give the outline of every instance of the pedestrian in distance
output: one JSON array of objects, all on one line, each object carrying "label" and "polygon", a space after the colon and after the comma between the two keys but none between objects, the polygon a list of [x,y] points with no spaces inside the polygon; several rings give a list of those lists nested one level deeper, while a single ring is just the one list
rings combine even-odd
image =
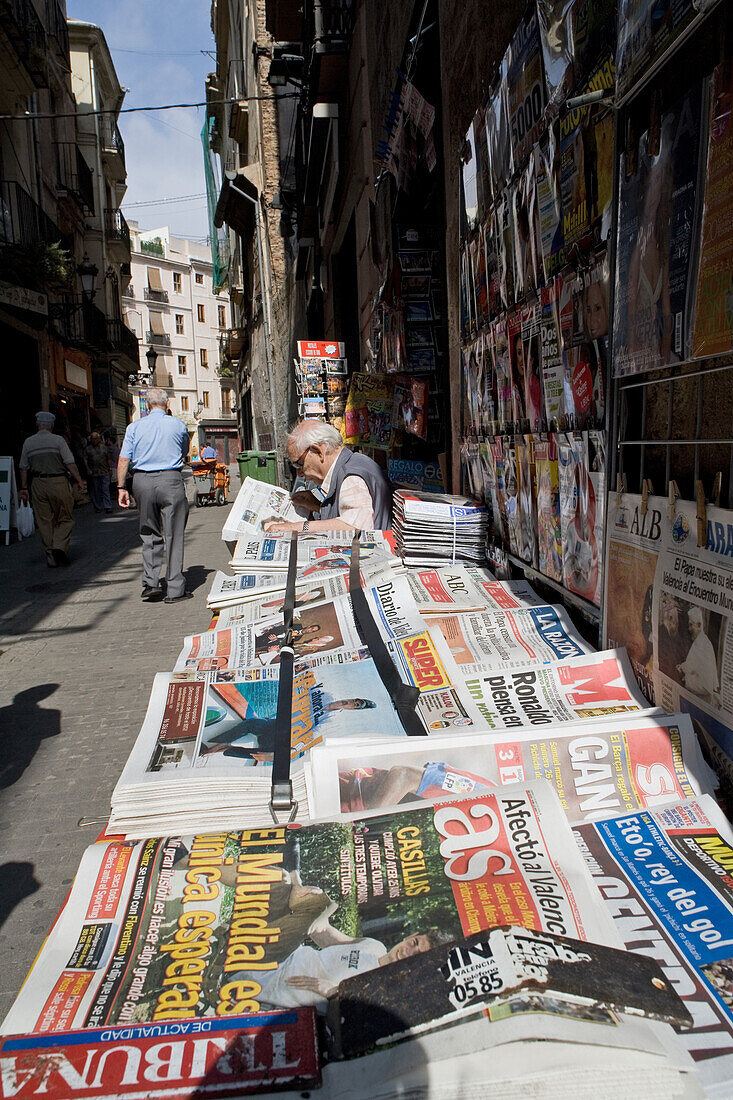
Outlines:
[{"label": "pedestrian in distance", "polygon": [[103,511],[110,514],[112,510],[110,494],[110,471],[107,445],[103,441],[98,431],[92,431],[85,455],[89,490],[95,512],[99,513]]},{"label": "pedestrian in distance", "polygon": [[193,594],[186,591],[183,573],[184,535],[188,514],[188,507],[182,473],[183,465],[189,449],[189,438],[183,421],[167,414],[168,399],[166,391],[152,387],[148,392],[149,415],[128,425],[120,452],[117,471],[118,487],[118,502],[121,508],[130,508],[130,496],[125,486],[129,466],[133,467],[133,492],[139,508],[139,528],[142,545],[143,573],[142,600],[154,602],[162,599],[161,572],[165,553],[167,588],[164,602],[172,603],[191,598]]},{"label": "pedestrian in distance", "polygon": [[106,442],[107,454],[110,477],[110,497],[113,507],[116,499],[117,491],[117,466],[120,453],[120,448],[117,441],[117,436],[116,429],[112,428],[106,435]]},{"label": "pedestrian in distance", "polygon": [[209,461],[216,460],[218,454],[214,448],[208,441],[200,452],[200,458],[204,461]]},{"label": "pedestrian in distance", "polygon": [[48,567],[70,564],[68,553],[72,531],[74,527],[73,511],[74,501],[69,481],[70,477],[82,492],[86,488],[67,442],[62,436],[53,433],[55,418],[53,413],[41,411],[36,414],[37,432],[24,441],[19,465],[20,481],[20,500],[29,500],[28,478],[31,477],[30,499],[34,510],[35,519],[46,554]]}]

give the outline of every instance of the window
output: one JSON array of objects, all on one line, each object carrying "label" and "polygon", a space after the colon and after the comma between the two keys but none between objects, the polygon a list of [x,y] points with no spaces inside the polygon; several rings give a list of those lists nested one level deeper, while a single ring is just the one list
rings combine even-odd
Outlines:
[{"label": "window", "polygon": [[209,408],[209,391],[203,390],[202,393],[202,403],[204,408]]},{"label": "window", "polygon": [[187,375],[187,364],[185,355],[178,355],[178,375]]},{"label": "window", "polygon": [[182,278],[181,273],[175,272],[173,274],[173,291],[178,294],[182,293]]},{"label": "window", "polygon": [[205,322],[205,309],[204,304],[200,303],[197,306],[197,310],[198,320],[201,324]]},{"label": "window", "polygon": [[226,328],[226,311],[224,305],[218,305],[218,318],[219,328]]},{"label": "window", "polygon": [[181,410],[183,412],[188,412],[189,408],[189,398],[186,396],[180,396]]},{"label": "window", "polygon": [[207,368],[208,366],[208,350],[205,348],[200,348],[200,363],[202,367]]},{"label": "window", "polygon": [[196,284],[200,285],[204,285],[204,274],[196,272],[195,275],[195,280]]},{"label": "window", "polygon": [[221,408],[223,413],[231,413],[232,402],[231,401],[232,391],[228,388],[221,388]]},{"label": "window", "polygon": [[180,314],[175,314],[175,326],[176,334],[180,335],[184,334],[184,315]]}]

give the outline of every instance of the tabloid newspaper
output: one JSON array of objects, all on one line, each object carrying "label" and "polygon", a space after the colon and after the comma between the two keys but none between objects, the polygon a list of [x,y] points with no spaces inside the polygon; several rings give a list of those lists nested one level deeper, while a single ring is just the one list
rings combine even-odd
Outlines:
[{"label": "tabloid newspaper", "polygon": [[[112,796],[111,829],[135,836],[149,836],[161,831],[226,828],[261,819],[267,812],[275,738],[278,686],[275,668],[230,671],[157,674],[145,720]],[[300,663],[293,679],[291,741],[292,775],[295,799],[300,800],[306,792],[301,760],[312,746],[329,737],[355,736],[362,737],[404,736],[404,729],[371,659],[345,660],[331,664]]]},{"label": "tabloid newspaper", "polygon": [[650,705],[637,687],[625,650],[608,650],[584,655],[541,667],[531,663],[516,669],[504,670],[468,677],[465,682],[466,689],[489,729],[502,730],[548,726],[597,718],[648,710]]},{"label": "tabloid newspaper", "polygon": [[497,925],[510,923],[615,946],[613,923],[601,905],[553,790],[543,782],[525,787],[517,785],[439,807],[429,805],[362,820],[297,827],[273,826],[211,834],[93,844],[85,853],[68,900],[2,1028],[3,1033],[40,1032],[251,1013],[267,1007],[325,1006],[323,993],[350,975],[371,970],[410,950],[416,951]]},{"label": "tabloid newspaper", "polygon": [[[271,612],[269,618],[255,622],[247,622],[186,637],[174,671],[194,668],[204,671],[245,668],[258,664],[278,664],[280,647],[285,641],[286,635],[282,615]],[[292,627],[292,644],[297,657],[334,651],[356,649],[361,645],[348,595],[314,605],[306,602],[295,610]],[[404,577],[390,577],[365,591],[379,617],[386,638],[403,637],[422,632],[425,624],[418,612]]]},{"label": "tabloid newspaper", "polygon": [[457,615],[431,617],[431,624],[442,632],[460,674],[465,677],[488,670],[524,667],[532,661],[542,664],[561,661],[591,652],[593,648],[578,635],[564,610],[550,605],[542,605],[534,607],[521,607],[515,610],[490,611]]},{"label": "tabloid newspaper", "polygon": [[730,881],[733,864],[733,830],[711,797],[703,797],[667,807],[629,814],[603,822],[576,826],[576,839],[627,949],[658,960],[693,1016],[693,1029],[680,1031],[678,1038],[695,1061],[696,1073],[708,1096],[729,1097],[733,1094],[733,888]]},{"label": "tabloid newspaper", "polygon": [[[220,628],[237,624],[257,622],[282,614],[285,600],[284,588],[276,592],[265,595],[256,591],[253,598],[244,602],[226,606],[221,609],[217,623]],[[341,573],[333,577],[296,585],[294,607],[296,613],[302,609],[316,606],[348,593],[348,574]]]},{"label": "tabloid newspaper", "polygon": [[318,746],[312,751],[306,770],[310,815],[315,818],[429,801],[467,797],[504,784],[545,778],[555,787],[569,822],[600,819],[713,791],[717,780],[703,760],[690,718],[681,714],[588,721],[583,728],[548,730],[539,734],[526,728],[506,737],[459,734],[431,737],[427,743],[384,743],[380,745]]},{"label": "tabloid newspaper", "polygon": [[473,611],[510,609],[539,604],[543,602],[526,581],[498,582],[488,570],[477,567],[469,567],[457,565],[440,569],[411,569],[404,575],[422,615],[449,613],[462,614]]},{"label": "tabloid newspaper", "polygon": [[235,541],[242,537],[261,537],[264,531],[263,524],[268,520],[273,520],[290,522],[299,519],[288,491],[277,486],[246,477],[243,482],[223,526],[222,539],[228,541]]},{"label": "tabloid newspaper", "polygon": [[677,500],[670,520],[666,498],[648,497],[646,515],[642,515],[641,498],[626,493],[619,501],[610,493],[609,508],[607,606],[604,633],[609,642],[627,645],[637,674],[645,688],[651,680],[655,702],[667,710],[680,710],[690,714],[697,727],[717,746],[717,761],[730,772],[733,755],[733,534],[733,512],[711,506],[706,509],[705,545],[697,547],[696,506],[694,502]]},{"label": "tabloid newspaper", "polygon": [[605,645],[626,647],[633,670],[646,696],[654,703],[653,664],[654,645],[652,617],[653,592],[662,533],[662,520],[666,516],[667,500],[659,497],[648,497],[646,515],[642,510],[642,500],[638,495],[609,492],[607,506],[606,571],[606,596],[604,602],[603,637]]},{"label": "tabloid newspaper", "polygon": [[[287,572],[291,545],[291,539],[278,537],[274,538],[242,538],[238,540],[230,564],[234,573],[242,573],[254,570],[258,572]],[[341,570],[348,570],[351,558],[351,544],[332,540],[328,542],[322,540],[298,539],[298,569],[300,578]],[[400,563],[383,542],[361,543],[360,552],[360,561],[374,560],[399,567]]]}]

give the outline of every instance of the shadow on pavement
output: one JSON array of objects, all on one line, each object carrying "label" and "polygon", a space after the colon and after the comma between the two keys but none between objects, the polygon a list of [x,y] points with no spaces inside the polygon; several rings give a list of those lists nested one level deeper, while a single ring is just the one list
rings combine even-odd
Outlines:
[{"label": "shadow on pavement", "polygon": [[6,789],[17,781],[31,762],[42,741],[61,732],[61,710],[39,707],[39,702],[55,692],[59,686],[55,683],[38,685],[17,693],[11,705],[0,708],[0,789]]},{"label": "shadow on pavement", "polygon": [[0,928],[2,926],[15,907],[27,897],[38,891],[41,885],[35,878],[34,869],[34,864],[27,862],[18,862],[12,861],[0,865]]},{"label": "shadow on pavement", "polygon": [[199,565],[193,565],[184,570],[184,574],[186,579],[186,587],[188,591],[193,591],[205,584],[208,576],[215,571]]}]

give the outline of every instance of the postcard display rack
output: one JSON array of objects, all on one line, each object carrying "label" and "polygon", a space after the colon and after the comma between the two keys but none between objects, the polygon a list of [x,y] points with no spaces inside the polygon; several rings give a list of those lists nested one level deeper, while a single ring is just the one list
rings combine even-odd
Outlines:
[{"label": "postcard display rack", "polygon": [[[730,135],[730,6],[714,0],[681,0],[660,19],[651,0],[636,3],[632,16],[614,0],[535,0],[513,36],[485,101],[475,113],[462,150],[461,331],[462,403],[462,465],[465,489],[491,506],[494,564],[548,585],[598,627],[603,583],[603,535],[606,492],[630,465],[642,486],[652,455],[670,483],[680,451],[690,451],[690,480],[697,480],[702,454],[733,462],[730,422],[733,415],[733,381],[727,360],[713,359],[706,369],[726,372],[726,430],[706,435],[705,379],[691,359],[730,353],[733,309],[729,258],[733,251],[729,216],[726,243],[721,243],[724,210],[731,211],[731,180],[723,168]],[[674,377],[688,371],[698,379],[696,391],[675,387]],[[647,413],[648,389],[665,385],[664,402],[656,399],[652,418]],[[648,446],[656,431],[667,442],[662,458]]]},{"label": "postcard display rack", "polygon": [[344,343],[335,340],[325,341],[304,340],[298,342],[298,358],[294,360],[296,383],[300,417],[305,418],[320,418],[328,421],[340,430],[343,422],[348,386],[348,368]]}]

